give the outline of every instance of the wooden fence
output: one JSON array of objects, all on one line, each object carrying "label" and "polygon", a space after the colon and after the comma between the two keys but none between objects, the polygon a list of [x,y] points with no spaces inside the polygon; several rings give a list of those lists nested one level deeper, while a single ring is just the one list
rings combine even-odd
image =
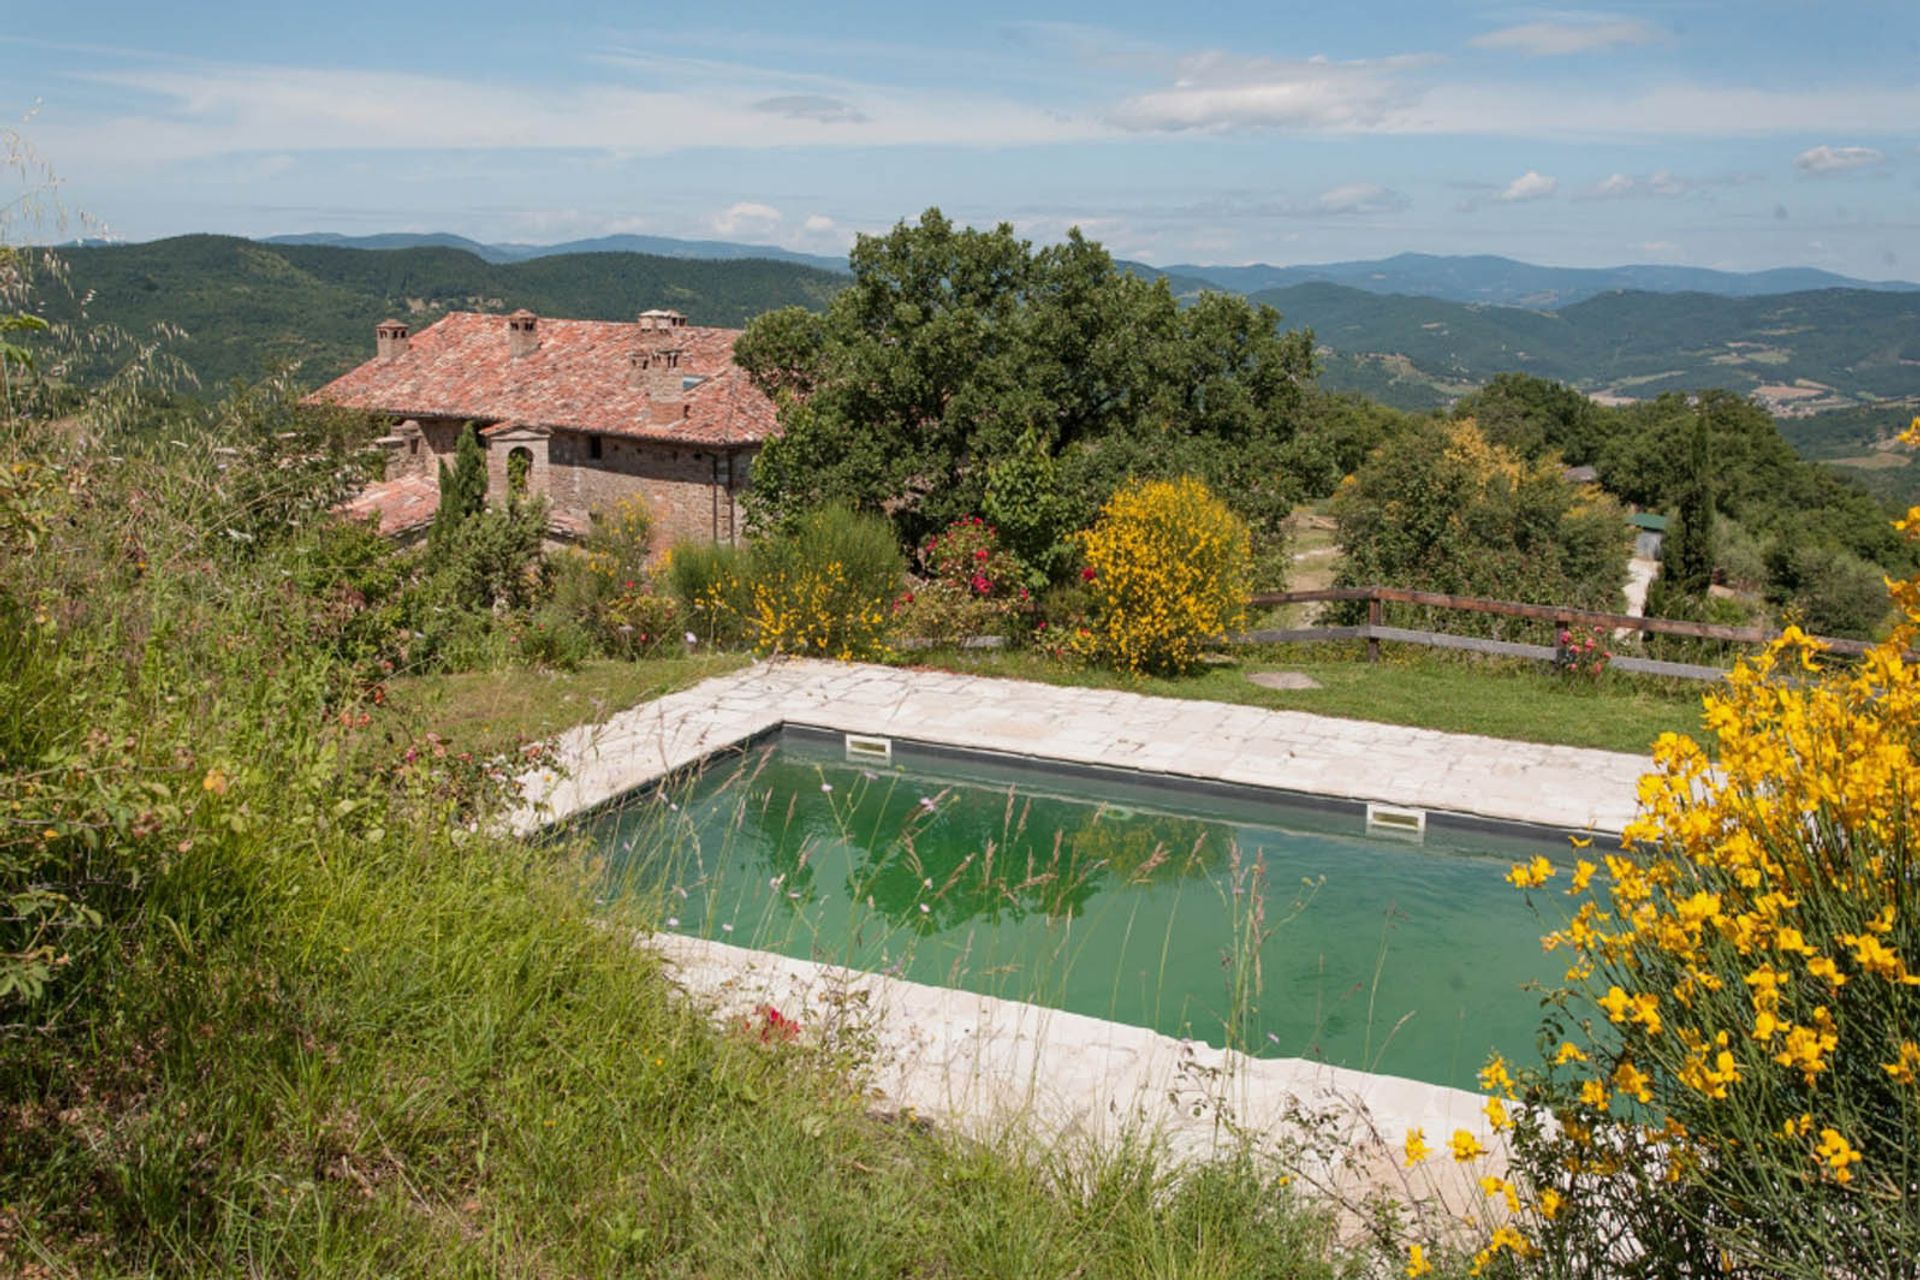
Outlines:
[{"label": "wooden fence", "polygon": [[[1366,625],[1255,630],[1233,638],[1238,643],[1292,643],[1365,639],[1369,661],[1378,661],[1382,640],[1488,654],[1554,661],[1560,656],[1557,647],[1392,627],[1384,624],[1384,605],[1395,603],[1551,622],[1558,630],[1576,626],[1703,639],[1757,646],[1771,641],[1779,633],[1759,628],[1739,627],[1528,604],[1387,587],[1363,587],[1254,594],[1250,603],[1257,607],[1324,602],[1367,602],[1368,618]],[[1724,668],[1619,655],[1609,660],[1609,667],[1631,673],[1716,681],[1725,675]],[[1857,656],[1872,647],[1863,641],[1817,638],[1833,653]]]}]

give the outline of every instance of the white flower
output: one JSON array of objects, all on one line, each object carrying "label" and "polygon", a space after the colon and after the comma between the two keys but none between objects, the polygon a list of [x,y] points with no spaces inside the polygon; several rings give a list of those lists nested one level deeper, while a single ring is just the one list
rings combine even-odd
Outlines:
[{"label": "white flower", "polygon": [[784,880],[784,873],[770,878],[769,886],[778,889]]},{"label": "white flower", "polygon": [[924,914],[930,913],[930,906],[924,902],[919,905],[919,910]]},{"label": "white flower", "polygon": [[687,631],[684,635],[685,643],[690,646],[695,646],[698,642],[698,638],[695,633],[691,631]]},{"label": "white flower", "polygon": [[830,793],[834,790],[830,783],[823,782],[820,788],[823,793]]},{"label": "white flower", "polygon": [[733,931],[734,927],[731,923],[723,923],[720,927],[723,932],[730,933]]},{"label": "white flower", "polygon": [[677,917],[669,916],[665,922],[668,927],[674,928],[678,928],[681,922]]}]

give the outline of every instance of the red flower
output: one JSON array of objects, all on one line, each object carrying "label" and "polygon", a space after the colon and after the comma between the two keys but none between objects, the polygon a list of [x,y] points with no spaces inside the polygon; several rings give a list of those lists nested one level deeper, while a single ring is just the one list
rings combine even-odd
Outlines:
[{"label": "red flower", "polygon": [[794,1040],[801,1034],[801,1027],[798,1022],[785,1016],[771,1005],[759,1005],[755,1011],[761,1024],[756,1028],[752,1019],[747,1020],[746,1029],[751,1032],[757,1029],[762,1043]]},{"label": "red flower", "polygon": [[989,551],[985,548],[975,549],[974,558],[979,561],[986,561],[989,557]]},{"label": "red flower", "polygon": [[974,589],[981,594],[988,594],[992,588],[992,582],[983,575],[977,574],[972,577],[971,583]]},{"label": "red flower", "polygon": [[1082,568],[1080,575],[1083,581],[1093,581],[1097,576],[1097,572],[1095,568],[1091,566],[1087,566]]}]

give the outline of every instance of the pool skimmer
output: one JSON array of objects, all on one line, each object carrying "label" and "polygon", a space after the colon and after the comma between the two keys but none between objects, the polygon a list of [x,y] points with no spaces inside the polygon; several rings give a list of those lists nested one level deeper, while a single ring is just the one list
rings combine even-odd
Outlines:
[{"label": "pool skimmer", "polygon": [[848,734],[844,738],[845,758],[850,762],[862,762],[892,764],[892,739],[879,737]]},{"label": "pool skimmer", "polygon": [[1395,837],[1423,843],[1426,829],[1427,814],[1424,810],[1392,806],[1369,802],[1366,807],[1365,826],[1368,834]]}]

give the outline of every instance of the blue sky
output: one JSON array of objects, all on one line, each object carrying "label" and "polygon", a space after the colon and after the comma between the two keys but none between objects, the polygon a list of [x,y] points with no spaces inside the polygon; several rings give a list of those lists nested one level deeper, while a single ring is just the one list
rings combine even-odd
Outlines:
[{"label": "blue sky", "polygon": [[129,240],[185,232],[450,230],[482,239],[550,241],[623,231],[742,240],[829,253],[932,204],[975,224],[1007,220],[1038,240],[1078,224],[1122,255],[1159,263],[1312,262],[1414,251],[1496,254],[1570,266],[1653,260],[1743,269],[1805,263],[1875,278],[1920,278],[1920,4],[1905,0],[1627,4],[1580,10],[1466,3],[1014,5],[457,3],[177,5],[96,1],[20,8],[0,46],[0,108],[62,177],[62,202]]}]

